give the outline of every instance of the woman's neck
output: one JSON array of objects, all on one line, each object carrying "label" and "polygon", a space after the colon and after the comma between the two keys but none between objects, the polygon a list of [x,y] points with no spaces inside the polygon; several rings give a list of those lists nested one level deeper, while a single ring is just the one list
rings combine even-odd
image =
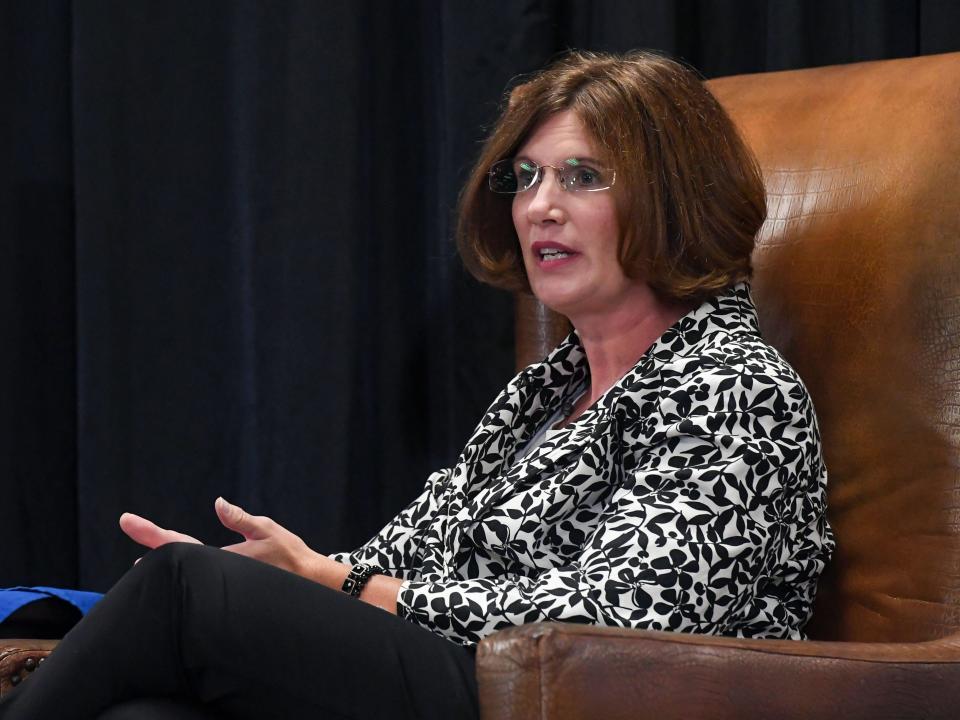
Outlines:
[{"label": "woman's neck", "polygon": [[624,376],[663,333],[682,317],[696,307],[696,304],[662,300],[651,292],[645,303],[605,313],[601,316],[571,319],[586,353],[591,378],[588,396],[581,400],[584,409],[593,405],[604,393]]}]

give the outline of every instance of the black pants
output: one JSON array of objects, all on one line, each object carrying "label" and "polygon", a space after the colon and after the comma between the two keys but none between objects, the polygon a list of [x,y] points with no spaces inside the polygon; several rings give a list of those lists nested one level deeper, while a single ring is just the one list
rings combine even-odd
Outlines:
[{"label": "black pants", "polygon": [[125,575],[28,680],[0,703],[0,720],[165,718],[362,718],[367,720],[413,718],[478,718],[473,652],[355,599],[274,567],[214,548],[176,543],[151,552]]}]

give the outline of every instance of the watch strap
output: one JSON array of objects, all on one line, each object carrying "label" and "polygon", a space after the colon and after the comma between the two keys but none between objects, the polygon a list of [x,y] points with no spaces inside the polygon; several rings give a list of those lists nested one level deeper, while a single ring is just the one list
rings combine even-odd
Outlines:
[{"label": "watch strap", "polygon": [[378,565],[365,563],[357,563],[351,569],[348,575],[342,585],[341,590],[351,596],[358,597],[371,577],[378,574],[383,574],[384,569]]}]

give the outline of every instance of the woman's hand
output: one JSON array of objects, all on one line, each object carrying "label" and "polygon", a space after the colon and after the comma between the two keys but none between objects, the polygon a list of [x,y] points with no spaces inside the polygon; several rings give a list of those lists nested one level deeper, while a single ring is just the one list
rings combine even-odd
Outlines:
[{"label": "woman's hand", "polygon": [[123,532],[136,542],[148,548],[152,549],[171,542],[182,542],[202,544],[199,540],[191,536],[175,531],[159,527],[154,523],[140,516],[130,513],[123,513],[120,518],[119,523]]},{"label": "woman's hand", "polygon": [[310,549],[301,538],[266,516],[254,516],[220,497],[215,501],[215,510],[223,526],[245,537],[244,541],[223,547],[223,549],[253,558],[328,585],[335,580],[329,574],[338,570],[340,564]]},{"label": "woman's hand", "polygon": [[[223,547],[222,549],[259,560],[338,589],[349,571],[348,567],[310,549],[301,538],[268,517],[250,515],[239,507],[229,503],[221,497],[215,501],[215,510],[222,525],[244,537],[244,541]],[[173,542],[202,543],[198,539],[180,532],[163,528],[144,518],[131,513],[124,513],[120,519],[120,528],[134,541],[151,549]]]},{"label": "woman's hand", "polygon": [[[292,572],[336,590],[340,589],[351,567],[310,549],[301,538],[266,516],[254,516],[220,497],[215,501],[215,510],[222,525],[244,537],[243,541],[221,549],[244,555]],[[146,519],[131,513],[123,513],[120,519],[120,527],[133,541],[152,549],[171,542],[184,542],[202,544],[196,538],[173,530],[165,529]],[[398,578],[380,575],[372,577],[361,595],[362,600],[396,615],[397,609],[396,600],[402,581]]]},{"label": "woman's hand", "polygon": [[[340,563],[310,549],[301,538],[266,516],[251,516],[242,509],[227,502],[221,496],[215,503],[215,510],[222,524],[245,538],[243,542],[227,546],[222,549],[251,557],[298,574],[335,590],[340,589],[350,570],[350,566]],[[359,599],[397,615],[397,597],[403,580],[383,575],[371,577]]]}]

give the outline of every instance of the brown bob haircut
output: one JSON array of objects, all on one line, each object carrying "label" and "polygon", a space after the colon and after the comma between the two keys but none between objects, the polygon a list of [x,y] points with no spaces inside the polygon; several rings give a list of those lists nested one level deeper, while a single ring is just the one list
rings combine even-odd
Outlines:
[{"label": "brown bob haircut", "polygon": [[627,277],[643,279],[662,297],[680,300],[703,300],[750,276],[754,238],[766,216],[765,190],[756,160],[740,137],[732,121],[695,72],[678,62],[651,52],[637,51],[621,56],[572,51],[513,90],[460,195],[456,241],[466,268],[479,280],[507,290],[530,290],[511,213],[511,195],[494,194],[488,187],[488,172],[493,162],[512,157],[529,136],[548,117],[571,109],[576,114],[597,146],[600,159],[616,170],[618,219],[621,230],[619,261]]}]

